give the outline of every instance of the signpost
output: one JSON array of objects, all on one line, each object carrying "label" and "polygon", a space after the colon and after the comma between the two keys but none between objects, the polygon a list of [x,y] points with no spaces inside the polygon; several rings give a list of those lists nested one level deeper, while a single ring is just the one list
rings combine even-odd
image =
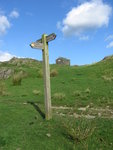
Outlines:
[{"label": "signpost", "polygon": [[55,39],[56,37],[57,36],[53,33],[47,36],[46,34],[43,34],[41,39],[40,39],[35,42],[33,42],[29,45],[33,48],[38,49],[42,49],[43,57],[43,65],[44,81],[44,85],[45,101],[45,116],[46,120],[48,120],[52,118],[51,103],[51,97],[50,82],[50,74],[49,63],[49,59],[48,46],[48,42],[49,42]]}]

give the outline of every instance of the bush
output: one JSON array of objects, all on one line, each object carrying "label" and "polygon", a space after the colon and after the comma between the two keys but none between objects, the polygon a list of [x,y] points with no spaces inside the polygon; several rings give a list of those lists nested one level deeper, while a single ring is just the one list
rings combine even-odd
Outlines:
[{"label": "bush", "polygon": [[50,77],[54,77],[58,75],[58,71],[56,69],[52,69],[54,70],[51,70],[50,75]]},{"label": "bush", "polygon": [[16,73],[18,74],[14,74],[13,77],[12,82],[14,86],[21,85],[22,78],[22,74],[20,73]]},{"label": "bush", "polygon": [[64,97],[66,97],[64,93],[55,93],[52,98],[56,100],[62,100],[66,98]]}]

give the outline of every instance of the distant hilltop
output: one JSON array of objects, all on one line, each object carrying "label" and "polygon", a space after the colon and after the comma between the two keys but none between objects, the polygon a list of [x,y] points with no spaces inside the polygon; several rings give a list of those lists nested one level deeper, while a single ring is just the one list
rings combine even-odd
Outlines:
[{"label": "distant hilltop", "polygon": [[[33,63],[38,64],[36,63],[41,64],[42,64],[42,61],[36,60],[37,59],[27,58],[20,58],[14,57],[8,61],[0,62],[0,65],[5,64],[9,64],[17,66],[26,65],[35,64]],[[71,62],[70,59],[62,57],[60,57],[56,59],[56,64],[65,65],[70,66]],[[113,60],[113,55],[109,55],[111,56],[107,56],[103,58],[103,59],[96,63],[103,62],[101,61]],[[75,65],[72,66],[79,66],[75,64]]]},{"label": "distant hilltop", "polygon": [[113,55],[108,56],[104,57],[102,61],[113,59]]},{"label": "distant hilltop", "polygon": [[[18,58],[14,57],[10,60],[5,62],[0,62],[0,79],[6,79],[10,77],[14,74],[15,70],[16,70],[19,71],[17,70],[23,71],[22,68],[23,67],[37,69],[41,67],[42,65],[42,61],[34,60],[36,59],[26,58]],[[64,58],[65,57],[60,57],[56,59],[56,64],[57,64],[60,65],[58,64],[63,65],[70,66],[70,59]],[[112,64],[113,60],[113,55],[109,56],[104,57],[101,61],[100,61],[96,63],[98,65],[99,63],[110,64],[108,63]],[[78,67],[78,65],[74,65],[72,66]]]},{"label": "distant hilltop", "polygon": [[42,61],[40,61],[30,58],[20,58],[14,57],[8,61],[2,62],[0,62],[0,64],[6,64],[4,63],[8,64],[6,63],[13,65],[19,66],[28,64],[37,63],[42,63]]}]

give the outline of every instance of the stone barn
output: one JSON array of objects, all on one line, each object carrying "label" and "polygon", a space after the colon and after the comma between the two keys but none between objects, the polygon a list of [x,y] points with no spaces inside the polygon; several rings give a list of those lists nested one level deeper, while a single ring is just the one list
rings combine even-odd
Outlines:
[{"label": "stone barn", "polygon": [[56,58],[56,64],[65,65],[69,65],[70,67],[70,59],[65,58],[61,57],[60,56],[57,60]]}]

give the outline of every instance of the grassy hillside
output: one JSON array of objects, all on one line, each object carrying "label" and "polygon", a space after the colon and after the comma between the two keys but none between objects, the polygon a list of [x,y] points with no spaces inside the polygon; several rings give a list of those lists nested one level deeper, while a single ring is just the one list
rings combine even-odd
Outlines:
[{"label": "grassy hillside", "polygon": [[[113,55],[97,63],[90,65],[86,65],[77,67],[73,66],[68,66],[50,65],[51,73],[51,91],[52,95],[53,117],[52,121],[44,121],[44,103],[43,84],[42,63],[37,61],[28,59],[27,61],[19,60],[11,60],[10,62],[0,63],[0,69],[9,68],[13,70],[14,74],[9,78],[5,80],[0,80],[0,150],[44,150],[65,150],[88,149],[94,150],[97,149],[113,149],[113,92]],[[14,86],[14,77],[21,78],[21,84]]]}]

